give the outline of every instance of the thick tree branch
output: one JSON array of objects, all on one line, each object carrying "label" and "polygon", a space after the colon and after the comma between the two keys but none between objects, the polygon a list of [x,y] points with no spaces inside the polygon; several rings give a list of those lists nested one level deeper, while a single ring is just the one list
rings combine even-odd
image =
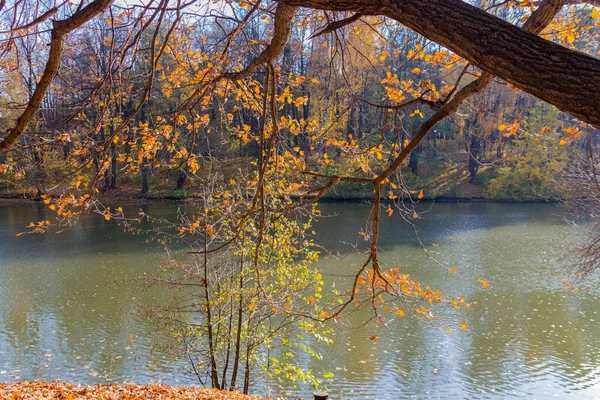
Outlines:
[{"label": "thick tree branch", "polygon": [[503,79],[512,85],[541,99],[595,126],[600,128],[600,77],[600,60],[541,38],[532,33],[511,24],[461,0],[277,0],[281,3],[317,9],[336,11],[350,11],[371,15],[383,15],[394,19],[431,40],[446,47],[483,70]]},{"label": "thick tree branch", "polygon": [[64,38],[67,34],[76,29],[103,11],[111,4],[113,0],[95,0],[79,10],[70,17],[64,20],[56,21],[52,21],[53,25],[51,33],[51,40],[48,60],[42,75],[23,113],[18,117],[14,127],[10,128],[5,132],[6,136],[0,142],[0,153],[5,152],[23,133],[31,120],[38,110],[46,93],[58,71],[60,66]]},{"label": "thick tree branch", "polygon": [[243,79],[251,75],[258,67],[274,60],[281,53],[288,42],[290,37],[292,26],[292,19],[298,8],[295,6],[290,6],[284,3],[280,3],[275,13],[273,38],[271,42],[260,55],[252,60],[249,65],[239,72],[229,73],[223,74],[221,77],[226,79],[237,80]]}]

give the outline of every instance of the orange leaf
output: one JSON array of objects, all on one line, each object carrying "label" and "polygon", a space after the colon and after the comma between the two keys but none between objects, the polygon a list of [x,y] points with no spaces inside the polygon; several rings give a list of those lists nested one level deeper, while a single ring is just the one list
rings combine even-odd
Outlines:
[{"label": "orange leaf", "polygon": [[461,325],[461,329],[464,330],[466,330],[468,325],[467,325],[466,321],[463,321]]},{"label": "orange leaf", "polygon": [[484,288],[488,288],[489,287],[489,283],[481,279],[480,278],[477,282],[481,283]]}]

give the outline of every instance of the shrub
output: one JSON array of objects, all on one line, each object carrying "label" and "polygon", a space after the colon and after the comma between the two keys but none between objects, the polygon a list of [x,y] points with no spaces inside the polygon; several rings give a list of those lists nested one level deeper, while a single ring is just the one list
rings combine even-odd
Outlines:
[{"label": "shrub", "polygon": [[176,189],[173,191],[172,198],[180,200],[180,199],[184,199],[187,197],[187,193],[185,189]]}]

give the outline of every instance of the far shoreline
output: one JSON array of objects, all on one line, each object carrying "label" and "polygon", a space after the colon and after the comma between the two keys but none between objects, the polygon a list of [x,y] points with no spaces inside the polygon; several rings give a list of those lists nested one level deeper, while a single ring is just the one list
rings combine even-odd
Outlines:
[{"label": "far shoreline", "polygon": [[[182,199],[178,199],[171,196],[108,196],[102,195],[98,198],[108,204],[132,205],[139,204],[199,204],[203,201],[201,197],[189,196]],[[432,198],[428,197],[413,201],[416,203],[475,203],[518,204],[559,204],[564,200],[548,199],[522,200],[514,200],[494,199],[483,197],[453,197],[441,196]],[[13,194],[0,195],[0,206],[42,204],[41,199],[37,198],[33,195]],[[317,202],[330,204],[337,203],[373,203],[374,197],[353,197],[331,196],[325,196]],[[392,203],[394,200],[382,199],[382,203]],[[299,199],[301,196],[293,196],[294,199]],[[409,201],[406,197],[404,200]]]}]

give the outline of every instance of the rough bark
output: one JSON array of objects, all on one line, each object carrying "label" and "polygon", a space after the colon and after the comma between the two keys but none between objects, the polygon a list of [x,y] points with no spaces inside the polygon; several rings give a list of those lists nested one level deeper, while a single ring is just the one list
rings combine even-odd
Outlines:
[{"label": "rough bark", "polygon": [[5,132],[6,136],[0,142],[0,153],[6,151],[23,133],[31,120],[38,110],[47,91],[51,83],[58,72],[60,65],[64,38],[67,34],[76,29],[104,10],[111,4],[113,0],[96,0],[82,8],[70,17],[66,19],[58,21],[52,21],[53,27],[51,34],[51,39],[48,60],[45,66],[44,71],[23,113],[18,117],[14,127],[10,128]]},{"label": "rough bark", "polygon": [[243,79],[249,76],[259,67],[264,65],[279,56],[288,43],[292,27],[292,19],[298,8],[295,6],[290,6],[283,3],[278,5],[275,14],[275,18],[273,38],[271,42],[259,56],[252,60],[248,66],[241,71],[233,73],[224,74],[220,77],[232,80],[238,80]]},{"label": "rough bark", "polygon": [[277,0],[288,5],[335,11],[351,11],[364,14],[387,16],[394,19],[413,30],[451,50],[482,69],[582,120],[600,128],[600,60],[582,53],[574,51],[539,37],[532,33],[513,25],[461,0]]}]

